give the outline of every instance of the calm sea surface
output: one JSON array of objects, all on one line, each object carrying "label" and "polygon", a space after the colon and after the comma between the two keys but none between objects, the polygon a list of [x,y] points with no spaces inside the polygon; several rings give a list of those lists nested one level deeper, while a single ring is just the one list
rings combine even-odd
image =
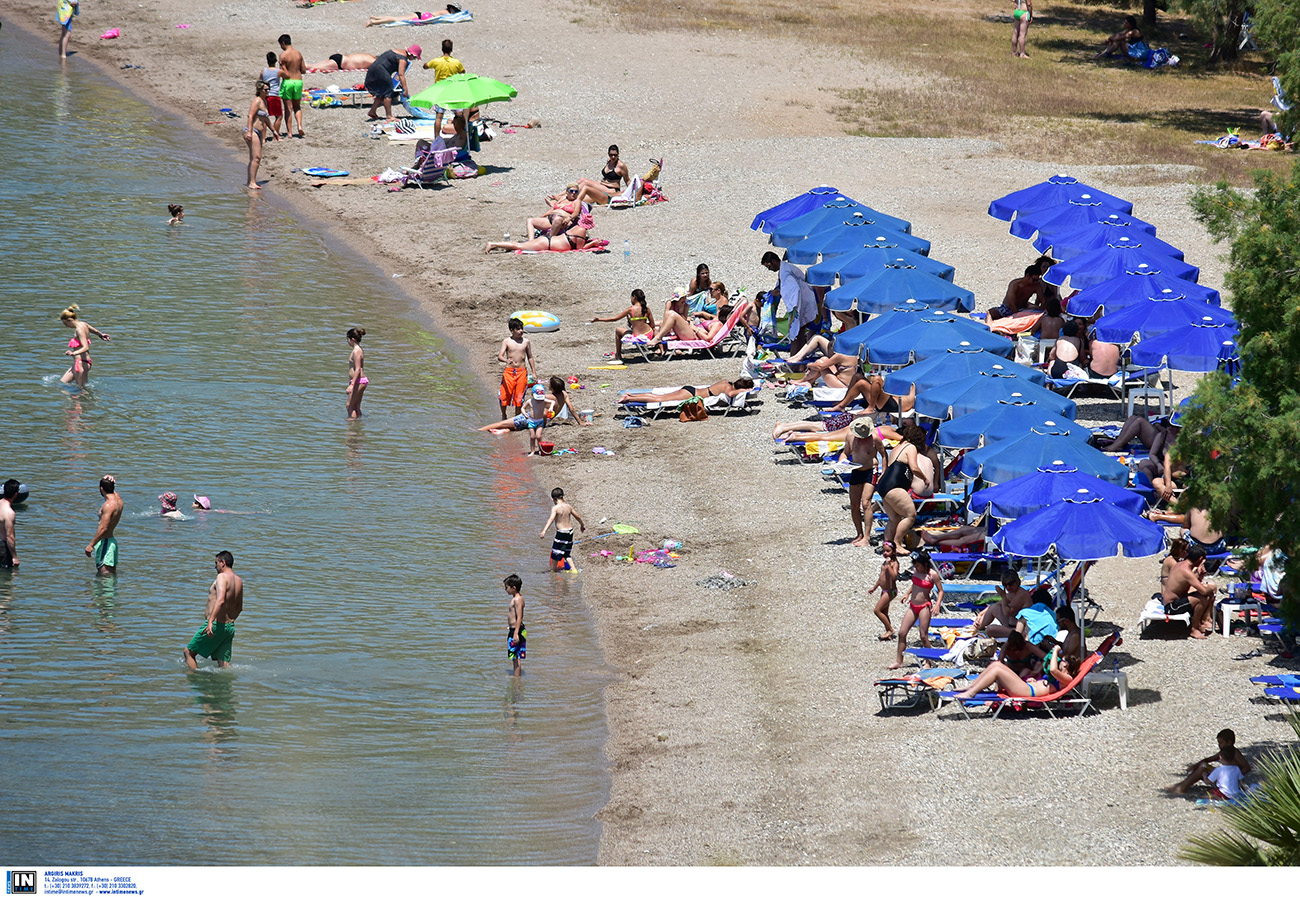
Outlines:
[{"label": "calm sea surface", "polygon": [[[51,41],[5,27],[0,38],[0,126],[0,316],[6,336],[0,358],[0,474],[27,482],[33,496],[17,517],[21,573],[0,573],[0,858],[6,864],[310,864],[589,863],[595,860],[599,828],[592,818],[605,799],[603,669],[594,633],[570,576],[548,576],[539,528],[546,517],[515,443],[471,432],[491,407],[387,276],[297,221],[270,197],[242,193],[243,166],[177,122],[106,83],[76,59],[60,71]],[[201,623],[214,552],[231,550],[247,587],[231,671],[185,674],[179,651]],[[82,551],[94,533],[98,477],[114,473],[126,505],[118,576],[100,580]],[[95,341],[90,389],[61,387],[67,339],[57,313],[70,301],[113,342]],[[512,682],[505,653],[505,573],[524,576],[531,649],[522,683]],[[368,390],[361,422],[344,420],[348,326],[366,326]],[[158,494],[207,494],[224,513],[192,512],[183,522],[159,517]],[[184,226],[167,227],[167,202],[186,205]]]}]

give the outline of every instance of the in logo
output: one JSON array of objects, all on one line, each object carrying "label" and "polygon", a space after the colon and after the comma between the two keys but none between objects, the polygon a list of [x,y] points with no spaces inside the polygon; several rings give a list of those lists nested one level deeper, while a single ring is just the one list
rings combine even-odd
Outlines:
[{"label": "in logo", "polygon": [[36,871],[7,871],[6,876],[6,894],[37,894]]}]

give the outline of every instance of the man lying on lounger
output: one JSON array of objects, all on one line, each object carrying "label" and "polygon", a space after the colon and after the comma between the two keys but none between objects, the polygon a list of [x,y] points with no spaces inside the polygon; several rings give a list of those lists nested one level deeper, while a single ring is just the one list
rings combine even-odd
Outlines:
[{"label": "man lying on lounger", "polygon": [[326,73],[342,71],[365,71],[376,61],[376,56],[363,53],[343,54],[335,53],[323,62],[319,62],[308,67],[308,71],[319,73]]}]

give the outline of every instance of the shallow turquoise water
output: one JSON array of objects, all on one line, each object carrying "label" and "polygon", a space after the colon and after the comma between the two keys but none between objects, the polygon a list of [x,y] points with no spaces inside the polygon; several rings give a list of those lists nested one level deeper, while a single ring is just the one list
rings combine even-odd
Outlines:
[{"label": "shallow turquoise water", "polygon": [[[384,274],[300,224],[271,197],[242,193],[242,167],[175,121],[97,78],[75,59],[61,72],[50,46],[8,26],[0,37],[0,76],[10,89],[0,112],[0,309],[8,336],[0,363],[5,388],[0,477],[18,476],[33,492],[17,523],[21,573],[0,572],[0,858],[15,864],[587,863],[595,860],[598,831],[593,815],[604,801],[602,664],[590,621],[570,577],[549,576],[538,531],[546,516],[516,444],[470,431],[493,408]],[[201,622],[214,551],[232,550],[247,591],[231,672],[184,673],[179,651]],[[119,576],[99,580],[82,551],[92,536],[101,473],[114,473],[126,504]],[[59,386],[68,336],[56,315],[70,301],[114,340],[93,345],[94,375],[86,391]],[[521,684],[508,676],[502,577],[511,571],[524,575],[531,650]],[[348,326],[365,325],[369,388],[360,422],[344,420]],[[157,494],[208,494],[223,513],[194,512],[183,522],[159,517]],[[185,225],[167,227],[167,202],[186,205]]]}]

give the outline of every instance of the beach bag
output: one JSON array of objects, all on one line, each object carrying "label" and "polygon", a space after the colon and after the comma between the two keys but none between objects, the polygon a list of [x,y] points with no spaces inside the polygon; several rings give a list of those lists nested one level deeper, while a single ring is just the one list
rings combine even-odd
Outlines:
[{"label": "beach bag", "polygon": [[693,421],[702,421],[708,419],[708,413],[701,398],[695,397],[682,402],[679,406],[679,418],[682,422]]}]

